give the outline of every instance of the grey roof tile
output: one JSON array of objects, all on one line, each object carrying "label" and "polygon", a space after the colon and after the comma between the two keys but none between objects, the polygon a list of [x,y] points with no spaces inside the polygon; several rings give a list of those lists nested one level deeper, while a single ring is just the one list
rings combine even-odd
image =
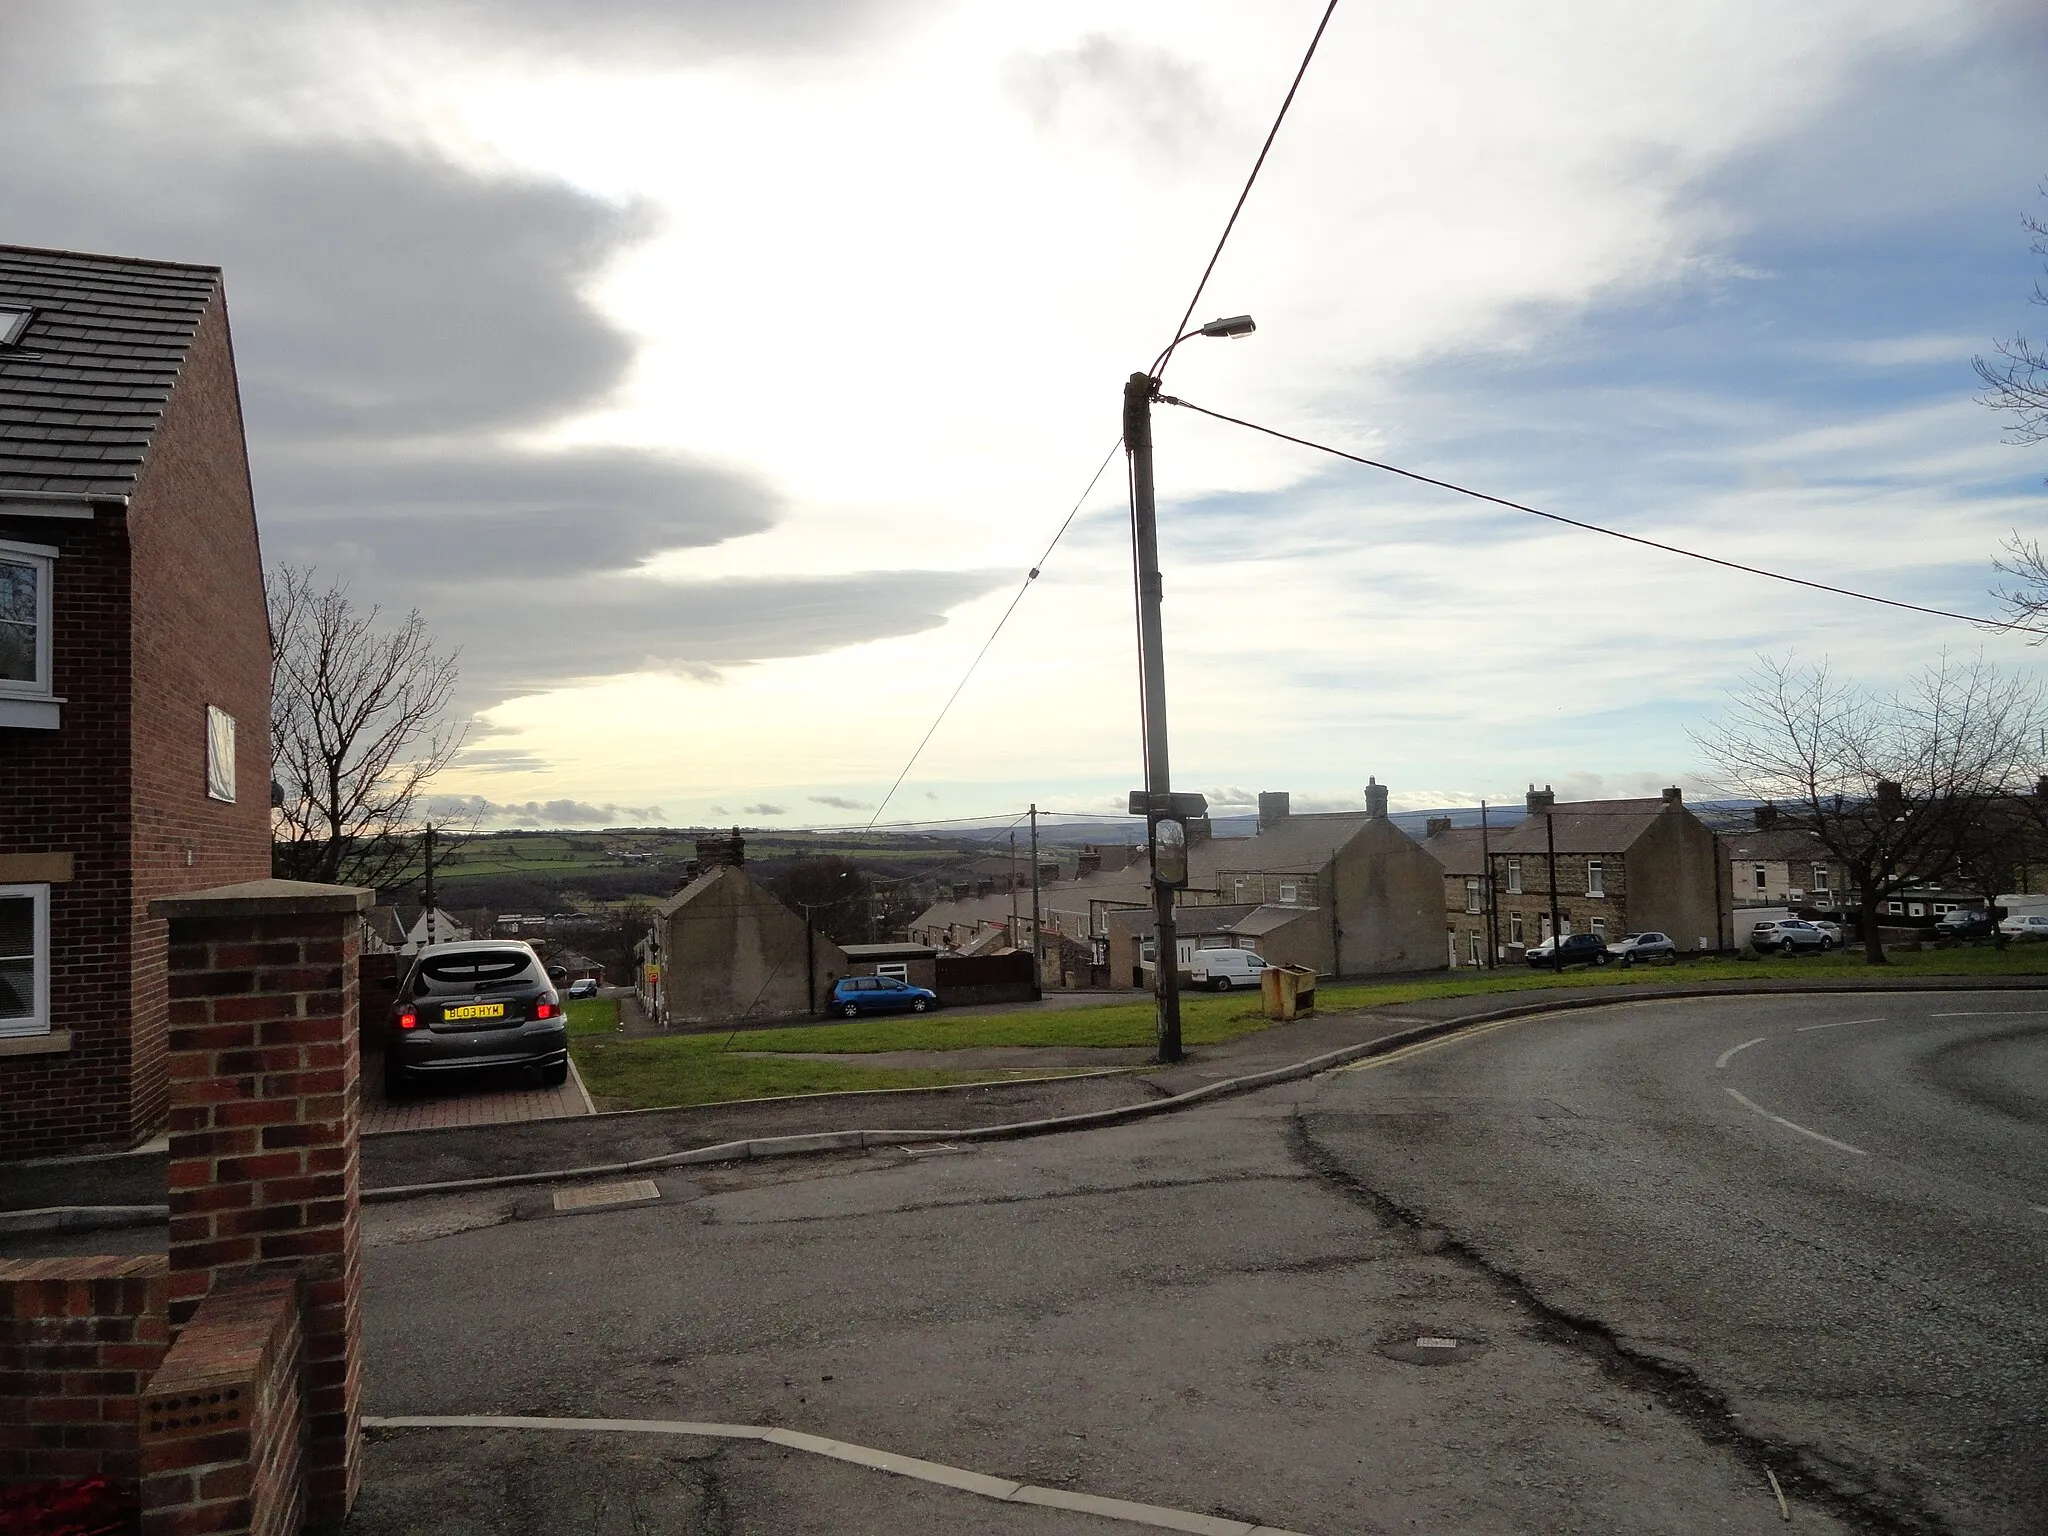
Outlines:
[{"label": "grey roof tile", "polygon": [[33,317],[17,345],[0,349],[0,490],[117,496],[131,491],[202,314],[220,284],[218,268],[0,245],[0,307],[28,307]]}]

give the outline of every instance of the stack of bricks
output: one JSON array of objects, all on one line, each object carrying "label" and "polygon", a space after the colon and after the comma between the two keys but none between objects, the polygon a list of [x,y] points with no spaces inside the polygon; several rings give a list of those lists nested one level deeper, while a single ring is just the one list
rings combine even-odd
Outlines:
[{"label": "stack of bricks", "polygon": [[315,1527],[338,1525],[352,1506],[360,1478],[361,1323],[359,1201],[360,1054],[357,1033],[356,967],[361,913],[373,898],[367,891],[271,880],[158,900],[150,910],[170,924],[170,1316],[174,1327],[188,1322],[210,1291],[250,1277],[290,1275],[299,1283],[305,1394],[306,1520]]},{"label": "stack of bricks", "polygon": [[105,1476],[113,1479],[131,1503],[137,1483],[137,1401],[167,1351],[167,1266],[163,1257],[147,1256],[0,1261],[0,1481],[37,1481]]},{"label": "stack of bricks", "polygon": [[180,1334],[141,1401],[140,1438],[144,1504],[142,1536],[212,1536],[217,1533],[285,1536],[300,1531],[307,1499],[302,1467],[304,1419],[299,1380],[303,1366],[296,1283],[288,1276],[231,1283],[207,1295]]}]

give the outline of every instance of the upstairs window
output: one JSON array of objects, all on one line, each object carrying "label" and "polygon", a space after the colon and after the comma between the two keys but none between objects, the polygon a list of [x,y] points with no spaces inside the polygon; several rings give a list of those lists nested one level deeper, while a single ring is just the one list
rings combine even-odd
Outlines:
[{"label": "upstairs window", "polygon": [[[0,541],[0,700],[50,701],[53,693],[51,593],[54,562],[59,551],[44,546]],[[0,723],[34,723],[26,719],[12,721],[0,711]]]},{"label": "upstairs window", "polygon": [[1586,893],[1590,896],[1604,896],[1604,862],[1599,859],[1588,859],[1586,867]]},{"label": "upstairs window", "polygon": [[1465,911],[1469,914],[1475,914],[1482,911],[1482,892],[1480,880],[1475,877],[1465,880]]},{"label": "upstairs window", "polygon": [[1297,904],[1299,897],[1299,885],[1295,882],[1281,881],[1278,888],[1280,904]]},{"label": "upstairs window", "polygon": [[0,1037],[45,1034],[50,1031],[49,979],[50,953],[48,909],[50,887],[40,885],[0,885]]},{"label": "upstairs window", "polygon": [[1761,891],[1767,888],[1767,866],[1761,863],[1753,865],[1753,881],[1755,889]]},{"label": "upstairs window", "polygon": [[1824,893],[1831,890],[1831,873],[1828,865],[1824,863],[1815,863],[1812,868],[1812,888],[1815,892]]},{"label": "upstairs window", "polygon": [[1507,863],[1507,890],[1514,895],[1523,892],[1522,875],[1522,867],[1520,859],[1510,859]]}]

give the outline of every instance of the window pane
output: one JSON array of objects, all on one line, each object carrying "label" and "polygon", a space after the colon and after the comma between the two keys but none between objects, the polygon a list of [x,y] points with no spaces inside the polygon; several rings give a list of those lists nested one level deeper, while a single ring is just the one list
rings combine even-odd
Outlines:
[{"label": "window pane", "polygon": [[33,625],[37,617],[37,586],[38,566],[0,559],[0,619]]},{"label": "window pane", "polygon": [[37,682],[37,656],[36,633],[32,625],[0,620],[0,681]]},{"label": "window pane", "polygon": [[0,896],[0,960],[32,959],[34,947],[34,900],[27,896]]},{"label": "window pane", "polygon": [[35,993],[33,961],[0,958],[0,1021],[33,1017]]}]

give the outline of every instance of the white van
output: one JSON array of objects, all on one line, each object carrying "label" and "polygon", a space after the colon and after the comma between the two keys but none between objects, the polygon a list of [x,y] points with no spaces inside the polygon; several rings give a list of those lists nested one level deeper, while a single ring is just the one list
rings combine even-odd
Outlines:
[{"label": "white van", "polygon": [[1191,963],[1191,976],[1194,984],[1218,991],[1228,991],[1235,987],[1257,988],[1260,984],[1260,974],[1267,966],[1268,962],[1251,950],[1235,948],[1212,948],[1195,950]]}]

